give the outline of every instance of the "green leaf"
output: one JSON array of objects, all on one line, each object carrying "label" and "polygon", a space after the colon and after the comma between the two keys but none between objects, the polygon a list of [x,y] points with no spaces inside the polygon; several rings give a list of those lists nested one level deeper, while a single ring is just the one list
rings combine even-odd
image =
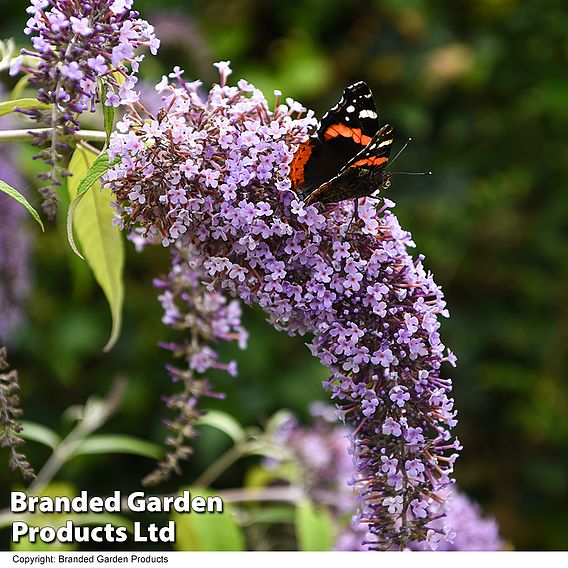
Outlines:
[{"label": "green leaf", "polygon": [[35,423],[36,422],[21,421],[23,429],[20,433],[21,437],[27,440],[34,441],[45,445],[55,450],[61,442],[61,438],[57,433],[41,424]]},{"label": "green leaf", "polygon": [[84,196],[110,167],[109,158],[108,153],[104,152],[98,155],[83,178],[80,181],[73,198],[70,188],[69,190],[71,201],[67,214],[67,231],[68,241],[72,249],[81,259],[85,260],[78,250],[75,243],[73,233],[73,218],[77,207],[79,203]]},{"label": "green leaf", "polygon": [[313,504],[309,501],[305,500],[297,506],[295,518],[295,528],[299,547],[301,551],[326,551],[331,550],[334,541],[333,536],[333,527],[331,517],[327,509],[321,508],[316,510]]},{"label": "green leaf", "polygon": [[15,108],[27,109],[47,110],[51,109],[51,105],[46,104],[41,102],[34,98],[22,98],[3,102],[0,103],[0,116],[2,116],[14,112]]},{"label": "green leaf", "polygon": [[271,458],[278,460],[289,458],[289,452],[283,448],[262,440],[260,440],[254,443],[249,443],[246,451],[246,455],[256,455]]},{"label": "green leaf", "polygon": [[104,127],[107,135],[107,143],[110,138],[111,134],[113,130],[114,122],[114,117],[115,111],[114,107],[103,104]]},{"label": "green leaf", "polygon": [[113,129],[114,122],[115,108],[111,106],[106,105],[107,93],[107,87],[104,81],[99,81],[99,89],[101,94],[101,98],[104,121],[104,126],[107,137],[107,144],[110,139],[111,134]]},{"label": "green leaf", "polygon": [[137,455],[154,459],[159,459],[162,454],[162,448],[155,444],[130,436],[109,434],[107,435],[94,435],[89,437],[84,440],[74,453],[74,456],[90,454],[106,454],[110,453],[129,454]]},{"label": "green leaf", "polygon": [[245,474],[243,486],[248,489],[261,488],[265,487],[280,479],[271,468],[270,470],[264,468],[257,464],[255,464],[248,469]]},{"label": "green leaf", "polygon": [[[86,259],[106,297],[110,308],[112,319],[112,331],[104,351],[110,350],[118,338],[120,332],[124,294],[123,274],[124,260],[124,244],[119,229],[112,224],[113,214],[110,204],[112,197],[109,189],[101,189],[97,172],[108,168],[108,156],[100,159],[100,170],[91,171],[95,164],[96,156],[78,145],[69,164],[69,170],[72,174],[67,183],[69,194],[72,201],[82,193],[71,214],[73,227]],[[93,191],[87,191],[92,185]]]},{"label": "green leaf", "polygon": [[295,515],[294,508],[289,506],[270,506],[250,511],[248,517],[248,523],[251,524],[259,523],[268,524],[288,524],[290,525],[294,523]]},{"label": "green leaf", "polygon": [[38,223],[41,227],[43,232],[45,230],[43,223],[39,215],[36,210],[32,207],[23,195],[0,179],[0,190],[8,195],[24,206],[28,210],[32,216]]},{"label": "green leaf", "polygon": [[280,409],[271,416],[269,418],[266,424],[265,429],[266,433],[274,435],[275,433],[279,432],[282,427],[293,418],[293,414],[290,410],[286,409]]},{"label": "green leaf", "polygon": [[24,74],[18,81],[14,87],[11,92],[10,97],[13,100],[19,97],[20,95],[25,89],[28,85],[29,81],[29,76]]},{"label": "green leaf", "polygon": [[[244,538],[241,527],[236,523],[231,506],[225,503],[222,513],[175,513],[171,516],[177,526],[175,549],[183,551],[244,551]],[[192,497],[201,496],[206,498],[215,494],[204,489],[189,488]]]},{"label": "green leaf", "polygon": [[198,420],[198,424],[210,426],[221,431],[231,438],[236,443],[243,442],[246,438],[246,433],[239,423],[231,416],[221,411],[213,410],[208,410],[206,414]]}]

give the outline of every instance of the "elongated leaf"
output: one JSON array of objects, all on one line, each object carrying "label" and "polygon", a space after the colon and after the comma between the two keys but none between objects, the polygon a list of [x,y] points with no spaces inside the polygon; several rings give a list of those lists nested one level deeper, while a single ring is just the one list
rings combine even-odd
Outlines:
[{"label": "elongated leaf", "polygon": [[19,99],[2,102],[0,104],[0,116],[2,116],[14,112],[15,108],[30,109],[49,110],[52,106],[41,102],[34,98],[21,98]]},{"label": "elongated leaf", "polygon": [[29,76],[24,74],[18,81],[12,90],[10,96],[12,100],[19,98],[21,94],[25,89],[28,85],[29,81]]},{"label": "elongated leaf", "polygon": [[73,231],[73,218],[77,207],[79,203],[84,196],[110,167],[108,154],[105,151],[96,158],[85,175],[80,181],[74,198],[70,194],[71,200],[67,214],[67,234],[69,243],[72,249],[81,259],[85,260],[77,248],[74,240]]},{"label": "elongated leaf", "polygon": [[25,421],[21,421],[23,428],[19,435],[24,439],[41,443],[53,449],[55,449],[61,442],[61,438],[57,433],[41,424]]},{"label": "elongated leaf", "polygon": [[8,195],[24,206],[28,210],[32,216],[38,223],[41,227],[43,232],[45,230],[43,223],[39,215],[36,210],[32,207],[23,195],[0,179],[0,190]]},{"label": "elongated leaf", "polygon": [[[73,175],[68,180],[68,189],[71,200],[76,199],[80,188],[84,195],[75,207],[72,219],[73,226],[85,257],[106,297],[110,308],[112,319],[112,331],[104,350],[110,350],[118,338],[120,332],[124,291],[123,279],[124,255],[124,245],[119,229],[112,224],[113,214],[110,204],[111,200],[110,190],[101,188],[99,181],[86,181],[82,188],[81,183],[95,162],[96,156],[78,145],[69,164],[69,170]],[[92,186],[92,191],[85,190],[86,185]]]},{"label": "elongated leaf", "polygon": [[273,434],[280,431],[283,426],[292,419],[294,415],[290,410],[286,409],[280,409],[269,418],[265,426],[265,431],[268,433]]},{"label": "elongated leaf", "polygon": [[248,522],[252,524],[255,523],[274,524],[278,523],[285,524],[293,524],[295,515],[294,508],[290,506],[273,506],[267,507],[250,511],[248,517]]},{"label": "elongated leaf", "polygon": [[101,104],[103,112],[104,122],[104,127],[107,137],[107,143],[108,145],[113,128],[114,122],[115,108],[106,104],[107,94],[107,90],[108,88],[106,82],[101,80],[99,83],[99,90],[101,94]]},{"label": "elongated leaf", "polygon": [[[177,526],[175,549],[185,551],[244,551],[244,539],[242,530],[235,520],[230,505],[224,503],[223,513],[197,513],[193,511],[189,513],[175,513],[171,516]],[[201,496],[205,498],[215,495],[206,489],[190,488],[191,497]]]},{"label": "elongated leaf", "polygon": [[246,433],[239,423],[231,416],[221,411],[209,410],[204,416],[199,419],[198,423],[202,425],[208,425],[221,431],[227,435],[236,443],[246,440]]},{"label": "elongated leaf", "polygon": [[107,144],[110,139],[111,134],[113,130],[114,122],[114,117],[115,111],[114,107],[103,104],[104,127],[107,137]]},{"label": "elongated leaf", "polygon": [[162,450],[160,446],[131,436],[114,434],[107,435],[94,435],[89,437],[84,440],[74,454],[75,456],[89,454],[106,454],[113,453],[138,455],[159,460],[162,454]]},{"label": "elongated leaf", "polygon": [[269,470],[259,465],[254,465],[246,470],[243,486],[248,489],[256,489],[265,487],[280,479],[276,473],[274,472],[272,468]]},{"label": "elongated leaf", "polygon": [[324,551],[331,550],[333,543],[333,530],[331,518],[329,512],[323,508],[316,510],[313,504],[310,501],[306,500],[299,504],[296,510],[295,521],[295,526],[299,549],[302,551]]}]

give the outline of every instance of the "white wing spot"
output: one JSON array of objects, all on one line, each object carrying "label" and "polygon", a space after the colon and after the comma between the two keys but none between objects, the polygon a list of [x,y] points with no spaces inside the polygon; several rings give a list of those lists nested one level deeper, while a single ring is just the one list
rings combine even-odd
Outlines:
[{"label": "white wing spot", "polygon": [[353,105],[349,105],[346,109],[347,112],[349,113],[353,113],[355,111],[355,107]]},{"label": "white wing spot", "polygon": [[377,113],[371,110],[365,110],[367,109],[363,110],[359,113],[359,118],[369,118],[373,119],[377,118]]},{"label": "white wing spot", "polygon": [[390,140],[386,140],[380,143],[379,146],[380,147],[386,146],[387,145],[392,144],[393,140],[391,138]]}]

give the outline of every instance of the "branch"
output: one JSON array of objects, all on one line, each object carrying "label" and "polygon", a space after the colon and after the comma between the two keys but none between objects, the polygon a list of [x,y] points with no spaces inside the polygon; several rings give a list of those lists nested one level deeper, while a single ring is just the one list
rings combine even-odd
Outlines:
[{"label": "branch", "polygon": [[[0,142],[8,142],[33,140],[35,135],[50,132],[52,128],[36,128],[32,129],[28,129],[8,130],[0,131]],[[105,142],[106,140],[106,133],[102,131],[90,130],[79,130],[69,137],[71,137],[77,140],[83,140]]]}]

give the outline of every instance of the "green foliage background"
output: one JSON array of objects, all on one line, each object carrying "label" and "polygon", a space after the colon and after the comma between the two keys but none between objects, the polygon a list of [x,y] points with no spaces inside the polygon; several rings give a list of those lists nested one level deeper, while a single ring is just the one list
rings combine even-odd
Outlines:
[{"label": "green foliage background", "polygon": [[[499,520],[504,536],[518,549],[565,549],[568,544],[568,402],[566,377],[568,333],[568,187],[568,34],[568,6],[564,0],[458,0],[454,2],[331,0],[162,1],[136,0],[136,6],[155,27],[163,45],[158,57],[145,59],[142,75],[154,83],[175,64],[186,70],[186,78],[201,78],[207,86],[216,76],[212,61],[231,59],[235,81],[241,76],[269,92],[276,88],[323,114],[349,83],[363,78],[372,87],[382,120],[395,125],[399,145],[410,135],[414,141],[399,160],[398,168],[411,171],[434,170],[431,178],[398,177],[389,191],[402,225],[413,232],[417,247],[445,291],[452,316],[443,326],[443,339],[460,357],[453,375],[460,418],[458,432],[464,448],[456,473],[459,484]],[[161,249],[138,254],[128,245],[124,326],[120,341],[110,354],[101,353],[110,325],[104,298],[85,267],[66,247],[62,225],[35,239],[33,258],[35,285],[28,304],[28,318],[10,345],[11,363],[20,370],[26,418],[61,430],[61,412],[96,392],[103,394],[117,374],[129,380],[125,404],[106,429],[158,441],[163,438],[161,394],[173,390],[163,368],[169,356],[155,345],[172,334],[160,323],[161,312],[150,282],[167,268],[167,254]],[[326,373],[310,357],[301,339],[292,340],[271,330],[260,313],[249,311],[244,318],[251,335],[249,350],[239,356],[240,376],[236,379],[219,378],[217,385],[228,394],[225,401],[214,403],[246,424],[258,423],[283,406],[306,416],[309,401],[326,398],[320,384]],[[75,459],[59,476],[95,494],[134,490],[152,464],[141,458],[108,455]],[[164,491],[188,484],[225,446],[225,439],[207,430],[183,475]],[[0,37],[14,36],[22,44],[26,2],[1,2]],[[242,472],[237,466],[219,480],[219,487],[239,486]],[[32,463],[40,466],[47,450],[29,442],[27,447]],[[17,477],[0,469],[1,487],[16,485]],[[30,156],[30,149],[21,148],[22,162]]]}]

